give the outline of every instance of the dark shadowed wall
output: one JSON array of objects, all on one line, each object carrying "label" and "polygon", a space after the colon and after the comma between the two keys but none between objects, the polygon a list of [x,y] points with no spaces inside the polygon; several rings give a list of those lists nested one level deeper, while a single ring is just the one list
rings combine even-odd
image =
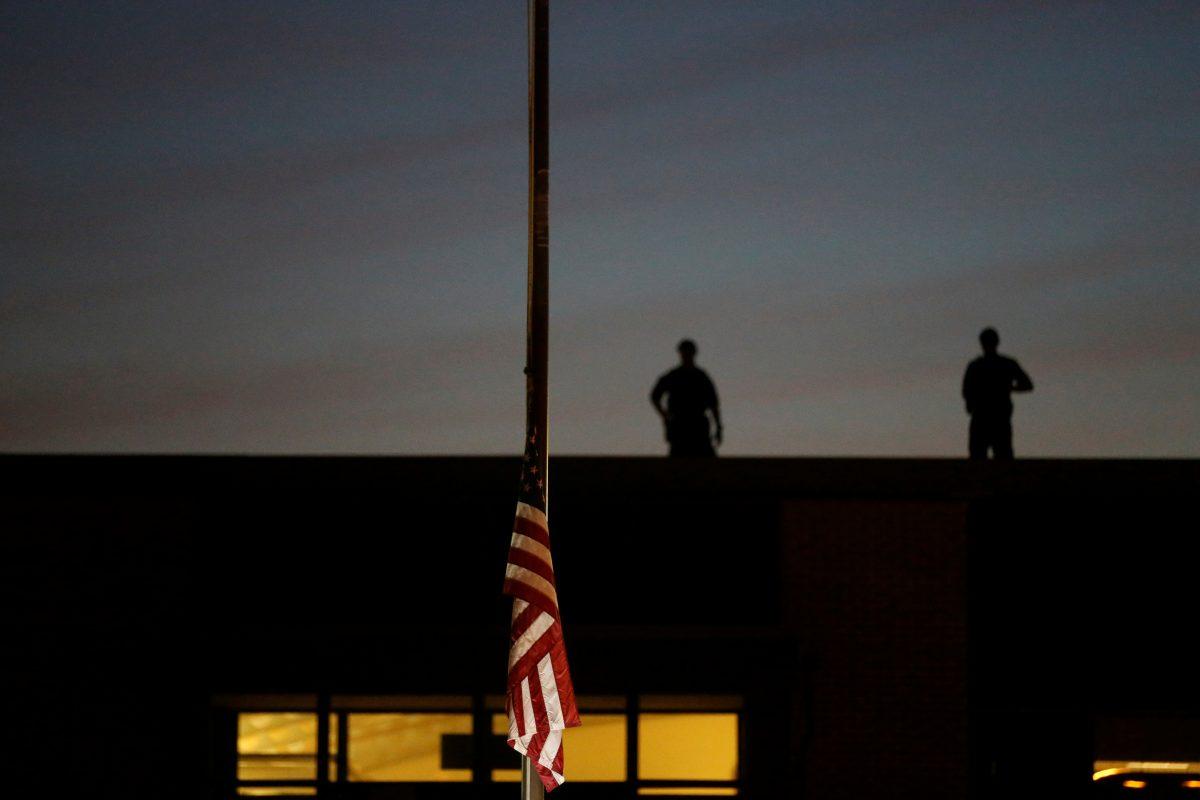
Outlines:
[{"label": "dark shadowed wall", "polygon": [[[1037,461],[982,465],[949,460],[725,459],[693,464],[654,459],[563,458],[552,463],[551,528],[567,638],[577,689],[585,695],[704,694],[742,697],[741,795],[751,797],[1007,797],[1025,785],[1058,786],[1063,796],[1084,792],[1103,743],[1141,741],[1179,759],[1188,747],[1160,744],[1200,715],[1194,674],[1177,654],[1195,608],[1190,575],[1197,544],[1170,521],[1190,509],[1200,474],[1197,462]],[[0,564],[12,715],[4,746],[36,789],[141,796],[224,797],[232,792],[229,719],[217,697],[286,694],[494,694],[502,692],[508,605],[499,594],[517,473],[515,458],[15,457],[0,457],[5,523]],[[396,797],[490,796],[505,786],[410,787]],[[596,787],[575,784],[574,797],[600,796]]]}]

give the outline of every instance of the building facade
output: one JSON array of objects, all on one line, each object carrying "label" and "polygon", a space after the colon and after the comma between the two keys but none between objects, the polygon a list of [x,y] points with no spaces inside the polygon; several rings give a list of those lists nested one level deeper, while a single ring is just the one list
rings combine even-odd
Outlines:
[{"label": "building facade", "polygon": [[[1026,461],[976,464],[954,460],[565,458],[553,459],[549,518],[568,649],[585,725],[567,739],[567,797],[730,795],[759,798],[1088,796],[1103,764],[1200,762],[1200,696],[1187,644],[1195,632],[1197,544],[1190,525],[1200,474],[1196,461]],[[15,722],[5,734],[16,773],[36,786],[114,796],[422,798],[514,797],[515,764],[501,742],[509,602],[499,594],[519,471],[516,458],[104,457],[5,456],[5,615]]]}]

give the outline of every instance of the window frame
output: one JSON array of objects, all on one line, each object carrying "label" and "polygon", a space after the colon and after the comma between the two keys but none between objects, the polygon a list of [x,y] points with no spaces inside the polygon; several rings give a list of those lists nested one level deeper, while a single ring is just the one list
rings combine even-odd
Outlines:
[{"label": "window frame", "polygon": [[[303,694],[299,695],[220,695],[213,698],[214,710],[228,713],[232,719],[232,774],[222,781],[232,799],[250,796],[242,789],[300,790],[280,797],[300,797],[327,796],[326,789],[364,783],[386,792],[385,787],[460,787],[483,784],[497,786],[511,782],[491,780],[494,767],[489,758],[493,714],[505,712],[503,695],[383,695]],[[632,693],[578,698],[581,714],[623,715],[625,720],[625,781],[571,781],[572,785],[592,787],[630,798],[647,795],[666,797],[688,797],[691,789],[726,789],[730,795],[743,795],[746,733],[746,718],[741,695],[656,695]],[[471,776],[467,781],[351,781],[349,773],[349,715],[366,713],[409,713],[470,714],[473,749]],[[641,778],[639,747],[639,724],[642,713],[667,714],[695,714],[732,713],[736,715],[737,776],[731,780],[678,780]],[[238,766],[241,755],[237,750],[238,714],[271,712],[315,714],[317,718],[316,778],[312,779],[241,779]],[[330,753],[330,728],[336,731],[336,753]],[[669,794],[670,789],[682,790],[680,794]]]}]

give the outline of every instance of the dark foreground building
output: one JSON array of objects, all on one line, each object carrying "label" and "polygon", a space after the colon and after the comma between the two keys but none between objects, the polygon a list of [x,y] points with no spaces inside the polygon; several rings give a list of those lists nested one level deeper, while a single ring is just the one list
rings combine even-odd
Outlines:
[{"label": "dark foreground building", "polygon": [[[550,519],[567,642],[585,726],[567,745],[567,799],[700,793],[762,798],[917,798],[1086,797],[1139,770],[1183,786],[1200,763],[1200,668],[1194,656],[1200,577],[1195,517],[1200,461],[1029,461],[973,464],[952,460],[728,459],[690,463],[660,459],[562,458],[553,461]],[[499,596],[518,475],[517,458],[2,457],[6,781],[46,796],[220,798],[268,794],[352,798],[515,798],[513,763],[500,744],[508,602]]]}]

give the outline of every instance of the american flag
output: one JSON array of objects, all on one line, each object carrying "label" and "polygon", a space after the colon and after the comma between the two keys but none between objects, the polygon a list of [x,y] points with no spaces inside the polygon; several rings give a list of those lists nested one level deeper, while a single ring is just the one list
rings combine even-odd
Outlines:
[{"label": "american flag", "polygon": [[509,724],[508,743],[517,752],[530,758],[548,792],[564,782],[563,730],[580,724],[565,648],[557,599],[546,514],[546,482],[538,467],[537,435],[527,437],[517,508],[505,574],[504,593],[513,597],[506,705]]}]

